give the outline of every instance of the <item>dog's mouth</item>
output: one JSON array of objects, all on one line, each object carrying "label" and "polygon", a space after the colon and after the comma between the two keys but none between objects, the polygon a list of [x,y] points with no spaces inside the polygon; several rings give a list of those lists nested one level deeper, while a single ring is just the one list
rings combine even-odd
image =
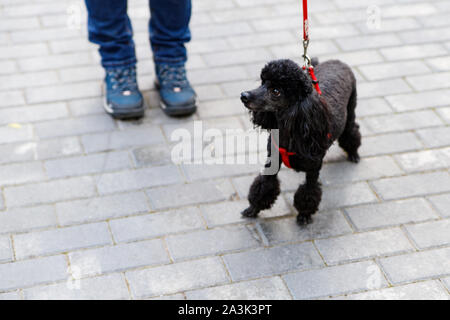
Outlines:
[{"label": "dog's mouth", "polygon": [[244,106],[248,109],[252,111],[255,111],[256,108],[254,106],[251,102],[243,102]]}]

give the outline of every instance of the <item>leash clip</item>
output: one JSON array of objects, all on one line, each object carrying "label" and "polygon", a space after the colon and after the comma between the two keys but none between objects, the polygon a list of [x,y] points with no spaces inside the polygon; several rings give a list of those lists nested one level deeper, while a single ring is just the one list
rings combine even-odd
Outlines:
[{"label": "leash clip", "polygon": [[312,64],[311,59],[307,54],[308,44],[309,46],[309,40],[303,40],[303,44],[304,52],[302,56],[304,59],[304,66],[308,68],[311,67]]}]

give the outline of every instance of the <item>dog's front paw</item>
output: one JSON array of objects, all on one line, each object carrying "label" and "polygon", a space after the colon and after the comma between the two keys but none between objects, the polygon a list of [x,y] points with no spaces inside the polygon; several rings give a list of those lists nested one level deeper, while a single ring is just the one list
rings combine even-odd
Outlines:
[{"label": "dog's front paw", "polygon": [[356,154],[349,154],[348,156],[348,160],[354,163],[358,163],[360,161],[360,157],[359,157],[358,153],[354,153]]},{"label": "dog's front paw", "polygon": [[252,218],[254,218],[258,216],[259,210],[255,209],[255,208],[251,206],[241,212],[242,216]]},{"label": "dog's front paw", "polygon": [[297,224],[301,226],[303,226],[311,223],[312,222],[312,218],[311,215],[298,215],[297,218]]}]

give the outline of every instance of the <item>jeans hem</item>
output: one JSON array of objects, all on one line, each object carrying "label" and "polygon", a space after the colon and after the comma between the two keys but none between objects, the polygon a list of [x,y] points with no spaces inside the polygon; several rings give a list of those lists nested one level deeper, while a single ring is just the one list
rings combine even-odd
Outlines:
[{"label": "jeans hem", "polygon": [[154,60],[155,64],[162,64],[179,65],[183,65],[186,63],[187,59],[186,57],[178,58],[160,58],[154,57]]},{"label": "jeans hem", "polygon": [[107,62],[103,63],[102,61],[102,65],[104,69],[109,69],[119,67],[131,67],[136,65],[137,61],[138,60],[134,58],[132,59],[127,60],[123,61],[119,61]]}]

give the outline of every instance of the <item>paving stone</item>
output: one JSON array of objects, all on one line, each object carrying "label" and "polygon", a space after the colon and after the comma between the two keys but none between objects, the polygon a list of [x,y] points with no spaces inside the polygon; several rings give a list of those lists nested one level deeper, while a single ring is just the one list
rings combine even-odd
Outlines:
[{"label": "paving stone", "polygon": [[1,46],[0,55],[0,59],[5,59],[10,58],[15,59],[24,57],[28,57],[38,55],[43,55],[48,54],[49,51],[47,45],[44,43],[37,43],[33,44],[26,44]]},{"label": "paving stone", "polygon": [[169,263],[170,260],[161,240],[157,240],[138,242],[127,244],[122,244],[95,249],[73,252],[69,254],[71,269],[76,271],[76,276],[81,277],[104,274],[111,272],[118,272],[134,268]]},{"label": "paving stone", "polygon": [[13,254],[11,245],[11,241],[9,237],[5,236],[0,236],[0,263],[8,262],[12,261],[13,257]]},{"label": "paving stone", "polygon": [[450,27],[443,27],[439,28],[429,28],[411,31],[407,31],[398,33],[398,37],[402,40],[403,43],[407,44],[411,44],[435,42],[440,42],[449,39]]},{"label": "paving stone", "polygon": [[162,165],[167,164],[171,162],[170,157],[171,159],[171,149],[165,145],[159,146],[148,146],[136,148],[131,151],[135,165],[138,167],[141,167],[153,165]]},{"label": "paving stone", "polygon": [[350,300],[449,300],[448,295],[437,281],[432,280],[430,281],[426,281],[388,288],[350,295],[343,297],[338,297],[335,299]]},{"label": "paving stone", "polygon": [[362,156],[370,156],[403,152],[408,151],[421,149],[422,145],[415,135],[409,132],[405,132],[403,133],[396,133],[379,135],[372,137],[364,137],[364,141],[359,151]]},{"label": "paving stone", "polygon": [[[222,225],[238,223],[246,223],[251,222],[254,220],[243,218],[240,213],[249,206],[247,199],[239,201],[229,201],[216,204],[201,205],[200,208],[209,227],[221,226]],[[283,216],[291,214],[291,210],[282,196],[280,196],[271,209],[260,212],[259,217],[262,218],[267,218]]]},{"label": "paving stone", "polygon": [[110,171],[114,171],[131,167],[131,161],[128,152],[110,152],[98,154],[78,157],[50,160],[45,162],[45,167],[47,174],[50,178],[58,178],[97,173],[101,173]]},{"label": "paving stone", "polygon": [[[104,71],[101,66],[93,67],[91,65],[85,66],[81,66],[82,65],[87,63],[81,61],[75,62],[77,63],[72,62],[68,64],[69,68],[60,69],[59,74],[62,81],[67,83],[91,80],[101,80],[104,75]],[[80,64],[81,65],[74,67],[71,66]],[[78,52],[77,56],[80,54]]]},{"label": "paving stone", "polygon": [[207,65],[211,67],[219,67],[229,65],[233,65],[246,63],[258,61],[265,61],[269,60],[273,57],[270,52],[263,48],[258,48],[256,49],[252,49],[236,50],[224,52],[213,53],[205,54],[203,55]]},{"label": "paving stone", "polygon": [[185,300],[185,298],[184,294],[180,294],[182,293],[178,294],[164,295],[162,295],[151,298],[146,298],[149,300]]},{"label": "paving stone", "polygon": [[198,208],[194,207],[188,207],[181,209],[162,212],[120,219],[111,220],[110,225],[114,238],[118,242],[126,242],[159,237],[173,233],[205,229],[205,227],[200,215]]},{"label": "paving stone", "polygon": [[60,85],[36,88],[28,88],[26,91],[26,98],[29,103],[40,103],[56,101],[61,101],[71,99],[76,99],[92,97],[97,97],[101,96],[101,92],[99,84],[96,82],[85,82],[81,83],[77,83]]},{"label": "paving stone", "polygon": [[49,41],[49,45],[51,49],[51,52],[57,54],[67,53],[71,53],[77,51],[86,51],[95,48],[95,45],[89,42],[82,38],[75,38],[73,39],[51,40]]},{"label": "paving stone", "polygon": [[292,218],[288,218],[277,220],[268,220],[260,223],[260,230],[264,237],[270,244],[274,244],[286,242],[296,242],[314,239],[327,238],[333,236],[341,235],[353,232],[340,211],[326,211],[316,213],[311,224],[301,227],[296,224],[296,220]]},{"label": "paving stone", "polygon": [[[89,64],[93,58],[89,52],[77,52],[75,53],[64,54],[58,55],[51,55],[39,57],[25,58],[18,61],[19,66],[22,71],[36,71],[50,69],[59,69],[67,67],[78,66]],[[48,67],[51,66],[51,68]]]},{"label": "paving stone", "polygon": [[256,299],[261,300],[288,300],[292,299],[287,288],[281,279],[277,277],[274,278],[262,279],[237,283],[192,291],[186,292],[187,299],[192,300],[208,300],[212,299],[217,300],[252,300]]},{"label": "paving stone", "polygon": [[444,195],[440,195],[432,196],[428,198],[433,205],[441,215],[441,216],[448,217],[450,216],[450,194],[442,194]]},{"label": "paving stone", "polygon": [[184,262],[173,264],[166,266],[147,269],[136,271],[127,272],[126,277],[129,283],[133,297],[140,298],[156,296],[190,290],[222,284],[229,282],[225,269],[223,265],[218,257],[214,257],[204,259]]},{"label": "paving stone", "polygon": [[113,173],[104,173],[97,178],[97,186],[100,194],[106,194],[120,192],[124,192],[132,190],[177,183],[182,181],[177,167],[172,165],[167,166],[153,167],[149,168]]},{"label": "paving stone", "polygon": [[255,173],[255,175],[259,172],[261,168],[264,164],[259,163],[255,164],[248,164],[186,164],[182,165],[183,171],[187,177],[188,181],[207,180],[223,177],[239,176],[244,174]]},{"label": "paving stone", "polygon": [[112,274],[100,277],[77,280],[70,280],[65,282],[32,288],[24,290],[24,298],[27,300],[121,300],[130,298],[126,283],[123,275],[119,274]]},{"label": "paving stone", "polygon": [[4,187],[4,194],[6,202],[8,206],[22,206],[61,201],[94,196],[96,192],[93,180],[91,177],[80,177],[62,180],[57,180],[21,186]]},{"label": "paving stone", "polygon": [[401,113],[402,114],[376,116],[365,119],[365,122],[369,125],[370,129],[377,133],[385,133],[395,131],[403,131],[422,128],[442,125],[442,122],[433,111],[418,111],[417,112]]},{"label": "paving stone", "polygon": [[443,118],[446,123],[450,124],[450,107],[445,107],[447,108],[440,108],[436,110],[439,115]]},{"label": "paving stone", "polygon": [[206,70],[193,70],[188,74],[190,74],[189,78],[193,85],[208,84],[220,83],[227,81],[232,81],[248,79],[245,69],[240,66],[228,66],[226,67],[210,68]]},{"label": "paving stone", "polygon": [[382,114],[387,114],[392,113],[392,109],[389,106],[385,99],[381,98],[372,98],[370,99],[362,99],[358,101],[358,103],[356,111],[357,116],[360,117],[375,115]]},{"label": "paving stone", "polygon": [[0,166],[0,186],[3,186],[19,184],[33,182],[43,180],[45,179],[45,173],[42,166],[41,162],[28,162],[30,163],[12,164]]},{"label": "paving stone", "polygon": [[438,56],[447,54],[446,51],[441,44],[435,43],[431,44],[407,45],[397,47],[387,48],[381,48],[379,51],[387,60],[392,61],[406,59],[411,59],[426,58],[434,56]]},{"label": "paving stone", "polygon": [[19,208],[12,208],[2,212],[0,212],[0,234],[19,233],[44,228],[53,227],[57,225],[57,221],[54,206],[33,206],[35,207]]},{"label": "paving stone", "polygon": [[56,84],[58,81],[57,73],[53,71],[46,71],[44,72],[20,73],[11,74],[4,76],[0,76],[0,90],[7,90],[18,89],[26,87],[36,87],[49,85]]},{"label": "paving stone", "polygon": [[46,140],[42,140],[37,143],[35,148],[38,159],[42,160],[61,157],[74,155],[82,153],[81,145],[77,137],[65,137],[61,138]]},{"label": "paving stone", "polygon": [[450,290],[450,277],[446,278],[442,280],[445,285],[447,288],[447,290]]},{"label": "paving stone", "polygon": [[308,299],[324,297],[341,294],[350,293],[371,289],[377,289],[385,287],[387,284],[378,266],[371,261],[367,261],[331,267],[315,270],[292,273],[282,277],[285,281],[292,294],[295,299]]},{"label": "paving stone", "polygon": [[104,115],[94,115],[91,116],[61,120],[54,120],[46,122],[41,122],[35,125],[37,135],[41,138],[50,138],[74,135],[86,134],[95,132],[108,131],[113,130],[115,126],[113,120]]},{"label": "paving stone", "polygon": [[342,207],[358,205],[368,203],[377,202],[377,198],[373,192],[366,183],[355,183],[351,185],[346,185],[327,187],[323,188],[323,192],[322,199],[321,203],[319,207],[321,210],[339,208],[337,207]]},{"label": "paving stone", "polygon": [[379,256],[383,256],[407,252],[413,250],[413,248],[403,233],[399,228],[395,228],[348,235],[327,239],[316,240],[315,243],[322,256],[328,265],[359,260],[363,259],[367,259]]},{"label": "paving stone", "polygon": [[447,220],[442,220],[422,223],[418,224],[404,226],[412,239],[419,249],[423,249],[433,247],[444,246],[450,244],[450,233],[448,232],[450,229],[450,220],[446,219]]},{"label": "paving stone", "polygon": [[400,43],[399,38],[394,34],[390,34],[386,35],[375,35],[357,36],[345,38],[336,39],[336,41],[341,48],[345,51],[351,51],[355,50],[375,48],[386,47],[396,45]]},{"label": "paving stone", "polygon": [[406,77],[406,80],[417,90],[430,90],[434,89],[447,88],[450,84],[450,72],[442,72],[438,73],[434,73],[429,75],[413,76]]},{"label": "paving stone", "polygon": [[236,281],[247,279],[257,278],[299,270],[316,268],[324,265],[321,258],[311,242],[296,244],[292,244],[237,253],[225,255],[223,258],[233,280]]},{"label": "paving stone", "polygon": [[[150,189],[146,192],[149,197],[152,207],[156,210],[183,206],[197,204],[222,201],[231,199],[235,193],[232,186],[228,180],[212,180],[214,181],[201,182]],[[172,197],[175,193],[177,197]]]},{"label": "paving stone", "polygon": [[173,235],[166,238],[167,245],[170,253],[175,261],[185,259],[229,252],[231,251],[247,249],[259,246],[260,243],[255,233],[250,230],[247,226],[234,226],[232,227],[218,228],[210,230],[193,232],[185,234]]},{"label": "paving stone", "polygon": [[420,24],[415,18],[411,17],[404,17],[400,18],[386,19],[387,18],[382,19],[380,25],[363,22],[359,22],[355,24],[363,34],[376,34],[388,32],[394,32],[406,30],[410,30],[420,28]]},{"label": "paving stone", "polygon": [[[228,42],[230,43],[232,48],[237,49],[252,48],[256,47],[260,49],[260,47],[266,47],[270,45],[291,43],[296,40],[292,33],[285,31],[275,31],[272,29],[267,32],[257,34],[233,36],[228,38]],[[257,52],[255,59],[253,59],[249,62],[253,62],[257,61],[256,57],[261,57]],[[240,12],[244,12],[244,10],[239,9]],[[252,11],[255,8],[251,8]],[[238,50],[233,52],[239,52]],[[246,51],[249,53],[250,51]]]},{"label": "paving stone", "polygon": [[0,159],[0,165],[4,164],[8,164],[16,162],[21,162],[35,160],[35,156],[36,144],[31,142],[29,143],[19,143],[4,145],[0,145],[0,153],[2,156]]},{"label": "paving stone", "polygon": [[5,291],[48,283],[67,279],[67,263],[65,257],[61,255],[49,257],[15,262],[12,263],[0,264],[0,290]]},{"label": "paving stone", "polygon": [[396,160],[405,171],[410,172],[425,171],[427,170],[444,169],[450,166],[450,148],[445,148],[441,149],[436,149],[404,154],[395,156]]},{"label": "paving stone", "polygon": [[[441,57],[426,59],[426,63],[431,67],[433,71],[449,71],[450,69],[450,56],[443,56],[445,57]],[[448,16],[447,19],[448,21]]]},{"label": "paving stone", "polygon": [[387,95],[398,94],[407,92],[411,92],[411,89],[403,79],[389,79],[385,80],[381,80],[368,82],[358,83],[358,96],[362,98],[366,98],[377,97]]},{"label": "paving stone", "polygon": [[147,127],[145,127],[123,131],[114,131],[107,133],[103,133],[88,135],[84,135],[82,138],[82,144],[87,153],[97,152],[109,150],[120,149],[133,146],[137,146],[150,145],[158,143],[164,143],[164,138],[159,128],[153,126]]},{"label": "paving stone", "polygon": [[93,98],[79,99],[69,101],[68,104],[69,109],[72,115],[76,117],[84,116],[94,114],[99,114],[104,112],[103,105],[103,101],[101,97],[97,97]]},{"label": "paving stone", "polygon": [[409,3],[402,5],[398,4],[384,8],[383,16],[388,17],[413,16],[429,15],[437,12],[437,8],[428,3]]},{"label": "paving stone", "polygon": [[20,142],[33,140],[33,127],[30,125],[10,124],[12,125],[4,126],[0,127],[0,144]]},{"label": "paving stone", "polygon": [[390,104],[395,110],[400,112],[412,110],[428,108],[432,108],[440,106],[447,105],[450,98],[450,90],[439,90],[437,91],[429,91],[417,93],[412,93],[400,95],[388,96],[386,98]]},{"label": "paving stone", "polygon": [[55,229],[51,230],[30,233],[17,235],[13,236],[15,250],[17,259],[22,259],[36,256],[53,254],[97,246],[111,244],[111,237],[105,222],[72,227]]},{"label": "paving stone", "polygon": [[401,200],[390,202],[365,205],[351,208],[346,208],[345,211],[353,224],[357,230],[365,230],[383,227],[393,226],[415,222],[425,221],[435,219],[438,217],[428,202],[421,198]]},{"label": "paving stone", "polygon": [[[281,59],[285,58],[298,59],[299,56],[298,51],[299,49],[298,44],[290,44],[286,45],[277,45],[270,47],[271,51],[276,59]],[[313,52],[318,55],[335,53],[339,51],[339,48],[330,40],[318,40],[310,44],[309,48],[310,52]]]},{"label": "paving stone", "polygon": [[0,124],[18,123],[17,122],[23,123],[41,121],[57,119],[67,117],[68,113],[67,108],[65,103],[49,103],[51,104],[38,105],[34,105],[30,107],[20,107],[8,108],[0,109]]},{"label": "paving stone", "polygon": [[420,280],[437,277],[445,276],[449,274],[450,266],[450,248],[445,248],[406,254],[385,258],[379,260],[381,265],[391,282],[395,284]]},{"label": "paving stone", "polygon": [[42,14],[61,13],[65,12],[66,8],[63,3],[53,4],[44,3],[36,4],[32,4],[26,3],[28,4],[22,4],[15,6],[10,6],[6,7],[4,12],[5,16],[10,17],[19,17],[34,16]]},{"label": "paving stone", "polygon": [[5,300],[22,300],[22,297],[19,292],[15,291],[16,292],[12,292],[4,293],[0,294],[0,301]]},{"label": "paving stone", "polygon": [[372,182],[375,190],[382,198],[386,200],[410,197],[450,191],[450,175],[446,172],[434,172],[432,173],[418,174],[400,177],[387,178]]},{"label": "paving stone", "polygon": [[320,176],[322,183],[328,185],[339,184],[356,181],[377,179],[383,177],[388,177],[398,175],[403,172],[394,161],[391,157],[378,157],[376,158],[364,158],[357,164],[351,163],[347,161],[343,162],[331,163],[324,165],[321,171]]},{"label": "paving stone", "polygon": [[78,200],[66,202],[61,202],[56,204],[56,209],[59,223],[62,225],[68,225],[72,224],[99,221],[147,212],[150,210],[147,198],[143,192],[132,192],[134,193],[120,194],[83,200]]},{"label": "paving stone", "polygon": [[376,80],[392,78],[420,74],[429,73],[430,69],[421,61],[404,61],[406,62],[385,63],[360,66],[359,69],[365,77],[369,80]]},{"label": "paving stone", "polygon": [[449,139],[447,138],[450,133],[450,127],[440,127],[436,128],[432,128],[420,130],[417,131],[417,134],[427,147],[433,148],[434,147],[441,147],[450,145]]}]

